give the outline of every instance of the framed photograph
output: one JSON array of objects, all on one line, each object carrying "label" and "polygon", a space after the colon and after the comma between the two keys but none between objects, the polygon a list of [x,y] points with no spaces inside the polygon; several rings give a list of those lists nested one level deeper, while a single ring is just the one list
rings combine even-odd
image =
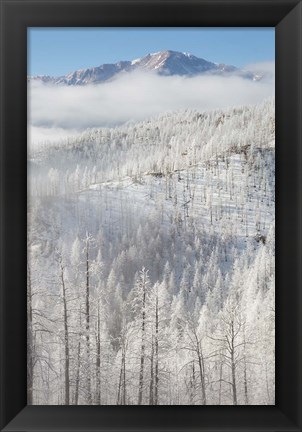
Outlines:
[{"label": "framed photograph", "polygon": [[193,1],[186,2],[47,0],[41,2],[1,0],[1,425],[2,431],[41,430],[266,430],[301,431],[301,220],[301,1]]}]

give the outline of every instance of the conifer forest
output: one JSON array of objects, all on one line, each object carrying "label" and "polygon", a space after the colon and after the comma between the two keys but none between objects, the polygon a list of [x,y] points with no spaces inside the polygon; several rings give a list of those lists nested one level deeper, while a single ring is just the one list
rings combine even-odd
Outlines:
[{"label": "conifer forest", "polygon": [[88,129],[78,136],[31,148],[28,154],[28,222],[27,339],[28,343],[27,392],[28,404],[37,405],[275,405],[275,101],[272,96],[260,103],[213,110],[178,110],[115,126]]}]

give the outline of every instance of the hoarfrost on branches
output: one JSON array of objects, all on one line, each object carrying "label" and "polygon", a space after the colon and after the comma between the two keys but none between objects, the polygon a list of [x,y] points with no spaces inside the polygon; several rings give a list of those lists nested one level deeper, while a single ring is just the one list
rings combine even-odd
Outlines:
[{"label": "hoarfrost on branches", "polygon": [[275,403],[275,263],[274,230],[275,194],[274,98],[257,105],[203,112],[189,110],[168,114],[132,125],[91,130],[67,142],[36,148],[29,154],[28,265],[28,404],[109,405],[270,405]]}]

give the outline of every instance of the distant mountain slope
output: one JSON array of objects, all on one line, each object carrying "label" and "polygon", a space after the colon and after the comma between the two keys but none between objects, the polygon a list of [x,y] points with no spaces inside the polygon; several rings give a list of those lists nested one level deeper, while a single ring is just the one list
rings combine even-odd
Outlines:
[{"label": "distant mountain slope", "polygon": [[130,61],[120,61],[114,64],[104,64],[97,67],[93,67],[85,69],[81,69],[60,77],[38,76],[30,78],[36,80],[46,83],[72,85],[81,85],[102,83],[116,77],[118,74],[141,70],[142,71],[154,72],[164,76],[184,76],[193,77],[201,74],[230,75],[238,75],[244,78],[254,80],[259,80],[263,76],[251,72],[239,69],[234,66],[214,63],[190,54],[168,50],[149,54],[141,58]]},{"label": "distant mountain slope", "polygon": [[[90,129],[77,138],[65,140],[49,146],[46,143],[39,148],[33,149],[29,155],[31,161],[39,164],[42,177],[47,176],[47,170],[55,166],[61,177],[60,183],[63,187],[67,169],[71,173],[76,171],[79,178],[95,178],[94,183],[130,176],[140,177],[146,173],[166,173],[173,172],[226,155],[237,154],[244,155],[250,147],[252,153],[259,148],[271,148],[274,144],[275,123],[274,118],[274,99],[269,99],[259,105],[233,108],[203,112],[187,110],[174,113],[168,113],[145,121],[113,128]],[[96,174],[91,174],[94,169]]]}]

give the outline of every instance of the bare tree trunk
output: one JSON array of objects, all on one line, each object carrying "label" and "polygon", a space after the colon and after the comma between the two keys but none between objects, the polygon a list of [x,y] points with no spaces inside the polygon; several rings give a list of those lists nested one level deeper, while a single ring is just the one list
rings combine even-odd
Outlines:
[{"label": "bare tree trunk", "polygon": [[154,346],[153,337],[152,335],[151,350],[151,355],[150,374],[150,384],[149,401],[149,405],[154,405]]},{"label": "bare tree trunk", "polygon": [[28,275],[27,298],[27,404],[32,406],[33,402],[33,363],[34,365],[33,358],[34,345],[33,342],[33,334],[32,323],[33,319],[32,310],[32,295],[31,278],[30,267],[28,264],[28,270],[27,277]]},{"label": "bare tree trunk", "polygon": [[96,354],[97,352],[96,359],[96,404],[99,405],[101,404],[101,370],[100,372],[101,363],[100,358],[101,360],[101,353],[100,332],[100,311],[99,302],[98,300],[97,321],[97,326],[96,347]]},{"label": "bare tree trunk", "polygon": [[156,293],[156,301],[155,330],[155,383],[154,400],[154,404],[158,406],[158,397],[159,377],[159,343],[158,339],[159,327],[159,323],[158,302],[158,293]]},{"label": "bare tree trunk", "polygon": [[76,373],[75,388],[74,405],[78,405],[79,396],[79,392],[80,374],[80,358],[81,344],[79,340],[77,350],[77,366]]},{"label": "bare tree trunk", "polygon": [[269,388],[268,378],[267,363],[266,361],[265,365],[266,379],[266,387],[268,399],[268,404],[271,404],[271,400]]},{"label": "bare tree trunk", "polygon": [[122,350],[122,354],[121,365],[119,383],[118,394],[117,401],[117,405],[126,405],[126,354],[123,346]]},{"label": "bare tree trunk", "polygon": [[193,361],[192,365],[192,369],[189,384],[189,393],[190,403],[191,405],[195,405],[195,389],[196,385],[195,368],[195,362]]},{"label": "bare tree trunk", "polygon": [[233,405],[237,405],[237,397],[236,380],[236,371],[234,359],[234,351],[232,346],[231,357],[231,361],[232,379],[232,387],[233,401]]},{"label": "bare tree trunk", "polygon": [[195,327],[193,327],[193,331],[194,337],[196,341],[196,351],[198,359],[199,370],[200,374],[201,387],[202,395],[202,405],[206,405],[207,404],[206,397],[205,380],[204,367],[204,363],[201,345],[201,342],[199,341],[197,333]]},{"label": "bare tree trunk", "polygon": [[123,359],[123,401],[123,405],[126,405],[126,352],[124,352]]},{"label": "bare tree trunk", "polygon": [[87,403],[90,405],[92,402],[91,388],[90,365],[90,292],[89,269],[89,237],[87,233],[86,242],[86,349],[87,359],[86,357],[87,365],[86,369],[87,373]]},{"label": "bare tree trunk", "polygon": [[220,359],[220,370],[219,387],[219,398],[218,405],[221,405],[221,401],[222,385],[222,380],[223,364],[221,356]]},{"label": "bare tree trunk", "polygon": [[249,403],[248,396],[248,392],[247,375],[246,360],[244,357],[244,386],[245,400],[245,404],[248,405]]},{"label": "bare tree trunk", "polygon": [[68,313],[67,308],[66,289],[64,275],[64,268],[61,261],[60,263],[61,273],[62,292],[63,296],[64,323],[64,339],[65,361],[65,367],[64,371],[65,381],[65,405],[69,405],[70,399],[69,393],[70,391],[69,365],[69,345],[68,322]]},{"label": "bare tree trunk", "polygon": [[233,405],[237,405],[237,397],[236,378],[236,372],[235,357],[234,359],[235,354],[234,341],[235,337],[234,326],[234,322],[232,319],[231,324],[231,344],[230,349],[231,361],[232,381],[232,387],[233,401]]},{"label": "bare tree trunk", "polygon": [[141,348],[140,369],[139,380],[139,388],[138,401],[138,405],[142,405],[143,387],[144,372],[145,350],[145,315],[146,293],[146,278],[144,273],[143,277],[142,286],[143,290],[142,307],[142,324],[141,329],[142,333]]},{"label": "bare tree trunk", "polygon": [[205,387],[204,370],[204,366],[202,356],[199,350],[198,351],[198,361],[200,373],[201,386],[202,394],[202,405],[206,405],[206,394]]},{"label": "bare tree trunk", "polygon": [[118,390],[117,401],[117,405],[122,405],[121,400],[121,394],[122,382],[123,366],[123,358],[122,356],[121,364],[119,380]]},{"label": "bare tree trunk", "polygon": [[[145,347],[143,337],[142,339],[141,352],[140,365],[139,384],[139,390],[138,401],[138,405],[141,405],[142,403],[143,387],[144,369],[145,351]],[[143,320],[142,331],[144,335],[144,322]]]}]

